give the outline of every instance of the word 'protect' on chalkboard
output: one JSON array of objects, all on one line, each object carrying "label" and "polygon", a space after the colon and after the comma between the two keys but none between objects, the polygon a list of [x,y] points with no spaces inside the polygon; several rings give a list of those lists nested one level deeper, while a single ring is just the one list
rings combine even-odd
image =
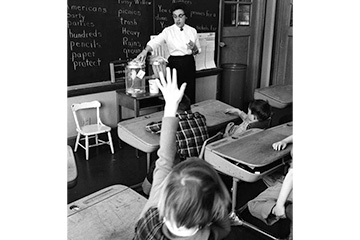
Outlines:
[{"label": "word 'protect' on chalkboard", "polygon": [[145,47],[151,35],[160,33],[164,27],[172,25],[173,21],[170,10],[173,2],[184,2],[188,5],[190,12],[186,23],[196,28],[198,32],[216,32],[218,25],[218,10],[219,0],[178,0],[94,0],[90,1],[86,0],[68,0],[67,12],[68,59],[68,86],[106,81],[110,81],[110,63],[119,60],[124,62],[129,61],[136,57]]}]

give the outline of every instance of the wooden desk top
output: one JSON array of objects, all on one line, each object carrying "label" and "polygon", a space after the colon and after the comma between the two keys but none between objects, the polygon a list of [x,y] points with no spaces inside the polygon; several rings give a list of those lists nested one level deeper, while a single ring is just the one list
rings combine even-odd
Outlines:
[{"label": "wooden desk top", "polygon": [[278,108],[283,108],[293,103],[292,94],[292,85],[272,85],[272,86],[256,89],[255,88],[254,94],[254,98],[256,99],[260,99],[267,100],[271,106]]},{"label": "wooden desk top", "polygon": [[134,233],[135,225],[146,202],[146,198],[145,198],[130,188],[122,185],[112,185],[72,203],[68,204],[68,239],[74,240],[79,239],[95,240],[102,239],[113,239],[132,240]]},{"label": "wooden desk top", "polygon": [[[160,136],[155,134],[150,133],[145,130],[145,127],[147,123],[161,121],[163,116],[163,111],[119,122],[118,125],[118,136],[121,140],[138,149],[144,152],[150,153],[157,150],[159,147]],[[209,132],[215,132],[225,127],[228,122],[240,120],[238,116],[224,113],[227,108],[233,108],[229,105],[217,100],[207,100],[192,105],[192,112],[199,112],[205,116]]]},{"label": "wooden desk top", "polygon": [[286,155],[292,150],[292,143],[282,151],[276,151],[272,148],[272,144],[283,139],[292,134],[292,122],[290,122],[271,128],[237,139],[230,137],[217,141],[206,146],[207,150],[211,151],[216,154],[223,157],[246,165],[252,168],[265,166]]}]

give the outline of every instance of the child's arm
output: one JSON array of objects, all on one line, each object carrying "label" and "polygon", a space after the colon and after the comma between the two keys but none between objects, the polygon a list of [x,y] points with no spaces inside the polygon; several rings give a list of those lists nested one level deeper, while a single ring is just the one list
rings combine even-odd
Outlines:
[{"label": "child's arm", "polygon": [[274,143],[273,144],[272,146],[274,150],[279,151],[285,149],[287,145],[293,142],[293,135],[291,135],[282,140]]},{"label": "child's arm", "polygon": [[186,83],[183,84],[179,90],[177,86],[176,69],[173,70],[173,80],[171,80],[170,70],[171,69],[167,68],[167,83],[165,79],[162,72],[160,72],[160,77],[161,83],[157,78],[156,82],[162,92],[165,102],[164,115],[162,121],[162,130],[160,136],[160,149],[158,150],[158,154],[159,158],[156,162],[156,167],[153,174],[153,180],[152,187],[149,198],[140,216],[142,217],[149,207],[150,207],[157,203],[160,195],[160,187],[166,177],[172,169],[174,163],[176,151],[177,150],[176,143],[176,134],[178,126],[179,119],[176,115],[178,105],[183,96],[186,85]]},{"label": "child's arm", "polygon": [[280,191],[279,196],[277,200],[276,204],[272,211],[272,213],[276,216],[281,218],[285,218],[285,203],[293,187],[293,170],[294,169],[290,168],[285,178]]},{"label": "child's arm", "polygon": [[186,83],[182,84],[181,88],[179,90],[177,84],[177,80],[176,69],[173,69],[173,78],[171,78],[170,69],[171,68],[167,68],[167,82],[165,79],[162,72],[160,72],[160,78],[161,82],[156,78],[156,82],[163,95],[165,101],[164,114],[162,124],[162,129],[164,129],[160,136],[160,149],[158,150],[158,154],[159,158],[156,162],[156,167],[153,174],[154,174],[153,187],[156,187],[157,184],[161,184],[163,180],[166,176],[171,170],[173,166],[177,147],[176,146],[176,133],[178,126],[179,121],[176,115],[179,103],[183,96],[186,85]]},{"label": "child's arm", "polygon": [[240,110],[241,109],[235,108],[229,108],[225,110],[225,113],[228,114],[234,114],[238,115],[243,121],[247,116],[247,114]]}]

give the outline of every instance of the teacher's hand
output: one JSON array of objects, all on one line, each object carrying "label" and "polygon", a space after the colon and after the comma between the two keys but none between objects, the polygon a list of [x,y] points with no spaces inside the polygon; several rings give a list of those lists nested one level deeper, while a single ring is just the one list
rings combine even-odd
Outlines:
[{"label": "teacher's hand", "polygon": [[188,44],[187,45],[190,50],[191,50],[193,55],[195,55],[199,52],[198,48],[194,42],[190,40]]},{"label": "teacher's hand", "polygon": [[144,62],[147,56],[147,52],[148,51],[144,50],[134,59],[141,62]]}]

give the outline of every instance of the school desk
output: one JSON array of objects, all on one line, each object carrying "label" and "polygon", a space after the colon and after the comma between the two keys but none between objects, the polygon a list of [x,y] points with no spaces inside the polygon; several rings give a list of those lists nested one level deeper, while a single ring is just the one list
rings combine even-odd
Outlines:
[{"label": "school desk", "polygon": [[[149,169],[150,161],[150,154],[158,149],[159,147],[160,136],[146,131],[145,127],[148,123],[161,121],[163,116],[163,111],[119,122],[118,125],[118,136],[121,140],[134,147],[146,153],[147,153],[147,170]],[[229,114],[225,114],[225,110],[233,107],[220,101],[212,99],[193,104],[191,108],[192,112],[199,112],[205,116],[206,120],[207,127],[210,134],[225,128],[226,124],[232,121],[239,121],[240,118],[236,115]]]},{"label": "school desk", "polygon": [[283,139],[292,134],[292,121],[275,127],[264,130],[256,129],[250,129],[243,133],[243,135],[237,138],[229,137],[215,141],[209,144],[205,148],[204,159],[212,165],[216,170],[232,177],[233,178],[232,197],[232,211],[231,215],[241,226],[240,220],[235,213],[237,190],[237,182],[240,180],[248,182],[255,182],[264,176],[273,172],[285,164],[286,162],[284,157],[289,154],[292,148],[292,144],[291,144],[281,151],[276,151],[272,148],[272,144]]},{"label": "school desk", "polygon": [[254,99],[261,99],[267,101],[272,106],[273,114],[271,120],[271,126],[275,126],[285,121],[281,120],[284,119],[288,121],[292,121],[292,101],[293,103],[292,90],[293,86],[290,84],[285,85],[274,85],[267,87],[255,89],[254,94]]},{"label": "school desk", "polygon": [[206,146],[205,150],[204,159],[211,164],[218,170],[232,177],[248,182],[254,182],[278,168],[283,163],[277,161],[288,155],[292,148],[292,143],[282,151],[276,151],[272,148],[272,144],[283,139],[292,134],[292,122],[291,122],[280,125],[264,130],[249,129],[243,136],[238,138],[228,137],[214,142]]},{"label": "school desk", "polygon": [[145,198],[130,188],[122,185],[114,185],[98,191],[72,203],[68,204],[67,209],[68,231],[68,240],[77,240],[84,239],[88,240],[111,239],[131,240],[133,238],[134,234],[135,225],[146,202],[146,198]]}]

